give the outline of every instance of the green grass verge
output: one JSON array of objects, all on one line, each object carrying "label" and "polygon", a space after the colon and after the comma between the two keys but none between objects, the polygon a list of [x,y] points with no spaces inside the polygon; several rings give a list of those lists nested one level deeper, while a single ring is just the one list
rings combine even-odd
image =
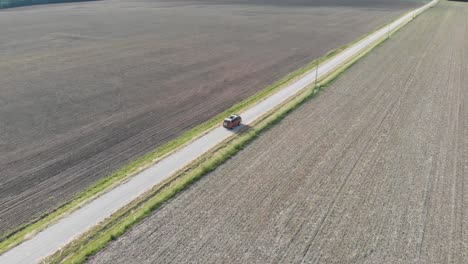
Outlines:
[{"label": "green grass verge", "polygon": [[[240,112],[245,109],[255,104],[308,72],[316,66],[317,61],[324,62],[330,59],[342,51],[383,27],[384,25],[339,48],[328,53],[324,56],[293,72],[249,98],[237,104],[214,117],[198,126],[184,133],[179,137],[157,148],[153,151],[118,170],[109,176],[100,180],[85,190],[79,193],[69,202],[64,204],[53,211],[45,214],[31,223],[22,226],[8,232],[0,238],[0,255],[4,252],[32,236],[84,204],[135,174],[153,164],[159,159],[193,140],[219,124],[226,115],[236,112]],[[406,14],[404,14],[391,21],[393,21],[397,19]]]},{"label": "green grass verge", "polygon": [[386,36],[378,42],[356,56],[351,60],[344,64],[334,72],[322,79],[317,87],[310,87],[306,89],[301,93],[278,108],[267,114],[265,118],[255,124],[248,130],[224,143],[216,149],[200,158],[193,167],[185,169],[177,174],[172,181],[167,182],[162,185],[155,188],[146,194],[133,204],[121,210],[117,213],[60,251],[46,259],[43,263],[83,263],[90,257],[106,246],[109,242],[116,239],[137,223],[151,214],[166,202],[208,173],[214,170],[220,165],[224,163],[263,133],[285,118],[290,113],[312,98],[336,79],[343,72],[369,53],[373,49],[384,41]]}]

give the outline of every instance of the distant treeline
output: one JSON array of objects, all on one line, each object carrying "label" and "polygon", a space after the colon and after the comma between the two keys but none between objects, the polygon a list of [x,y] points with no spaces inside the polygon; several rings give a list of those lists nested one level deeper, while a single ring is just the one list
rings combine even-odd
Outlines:
[{"label": "distant treeline", "polygon": [[35,5],[45,4],[62,3],[76,2],[91,1],[95,1],[93,0],[0,0],[0,9],[5,8],[6,8]]}]

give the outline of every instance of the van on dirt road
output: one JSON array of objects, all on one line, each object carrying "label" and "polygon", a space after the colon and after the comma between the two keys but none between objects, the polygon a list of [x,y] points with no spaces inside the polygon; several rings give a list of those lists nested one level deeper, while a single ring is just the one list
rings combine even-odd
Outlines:
[{"label": "van on dirt road", "polygon": [[239,116],[241,115],[233,114],[228,117],[224,119],[223,123],[223,127],[227,128],[228,129],[232,129],[237,126],[241,124],[242,118]]}]

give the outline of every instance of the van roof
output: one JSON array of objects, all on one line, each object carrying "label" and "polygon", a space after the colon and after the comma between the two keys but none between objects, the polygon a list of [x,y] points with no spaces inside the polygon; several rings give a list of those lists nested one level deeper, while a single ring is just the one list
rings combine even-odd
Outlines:
[{"label": "van roof", "polygon": [[227,120],[231,121],[236,118],[240,116],[236,114],[233,114],[228,117],[224,119]]}]

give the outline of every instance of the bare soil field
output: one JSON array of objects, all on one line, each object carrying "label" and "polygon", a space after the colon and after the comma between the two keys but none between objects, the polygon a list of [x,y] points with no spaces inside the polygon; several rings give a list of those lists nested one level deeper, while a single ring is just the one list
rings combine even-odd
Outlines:
[{"label": "bare soil field", "polygon": [[326,5],[323,0],[299,1],[207,1],[103,1],[15,8],[0,11],[0,235],[16,226],[27,222],[67,201],[75,194],[118,168],[257,92],[286,74],[387,22],[405,11],[421,4],[413,1],[359,0],[354,8],[352,1],[334,1]]},{"label": "bare soil field", "polygon": [[92,258],[89,263],[365,263],[468,263],[468,194],[464,190],[468,188],[468,90],[468,3],[443,1],[423,14],[341,76],[318,97],[306,103],[223,165],[197,182]]}]

